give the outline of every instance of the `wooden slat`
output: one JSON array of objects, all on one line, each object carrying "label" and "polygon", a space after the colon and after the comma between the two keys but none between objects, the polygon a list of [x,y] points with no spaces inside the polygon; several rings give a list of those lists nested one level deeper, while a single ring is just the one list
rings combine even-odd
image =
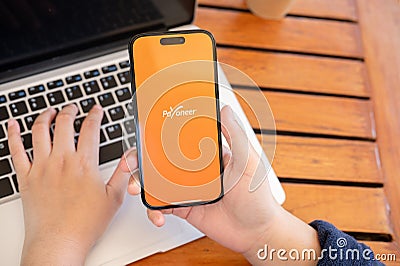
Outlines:
[{"label": "wooden slat", "polygon": [[198,8],[195,24],[204,29],[211,31],[219,44],[235,45],[245,47],[263,48],[289,51],[359,58],[363,57],[361,42],[358,27],[352,23],[289,17],[280,21],[265,20],[246,12],[223,10],[219,10],[211,8]]},{"label": "wooden slat", "polygon": [[391,210],[390,214],[392,225],[395,231],[395,241],[400,245],[400,144],[398,140],[400,135],[400,91],[399,87],[400,81],[400,55],[399,51],[400,43],[400,3],[396,0],[381,1],[377,0],[371,0],[367,1],[357,1],[359,10],[360,24],[363,31],[363,35],[366,54],[366,62],[369,72],[372,87],[378,138],[378,143],[380,150],[385,181],[385,188],[390,206]]},{"label": "wooden slat", "polygon": [[[295,0],[293,5],[290,10],[289,14],[295,15],[325,18],[337,19],[355,21],[357,20],[357,14],[354,1],[352,0],[337,0],[333,1],[321,0]],[[199,0],[199,4],[210,6],[230,8],[240,9],[247,10],[246,0]]]},{"label": "wooden slat", "polygon": [[386,212],[386,203],[383,190],[382,188],[371,188],[351,187],[299,184],[283,184],[287,197],[283,206],[293,214],[308,223],[319,218],[330,222],[343,231],[390,234],[391,232]]},{"label": "wooden slat", "polygon": [[[268,121],[270,117],[265,109],[265,101],[267,99],[274,115],[276,126],[276,130],[281,131],[331,135],[371,139],[375,138],[374,128],[372,118],[372,112],[370,102],[366,100],[348,99],[324,96],[302,95],[288,93],[274,92],[260,92],[255,90],[234,88],[236,95],[253,128],[258,129],[269,129],[264,121]],[[258,114],[256,118],[253,112]]]},{"label": "wooden slat", "polygon": [[200,239],[165,253],[157,254],[132,264],[132,266],[143,265],[164,265],[168,266],[185,265],[250,265],[241,254],[232,251],[224,247],[207,237],[204,237]]},{"label": "wooden slat", "polygon": [[[382,189],[364,188],[355,188],[328,186],[310,185],[283,184],[287,194],[287,199],[284,206],[290,211],[307,222],[317,219],[324,219],[334,224],[342,230],[358,232],[387,233],[391,233],[387,225],[383,193]],[[215,265],[221,264],[240,265],[246,265],[247,263],[241,255],[233,252],[223,247],[217,243],[206,237],[179,248],[163,253],[154,255],[135,263],[134,265]],[[375,252],[394,252],[394,246],[385,243],[379,244],[375,242],[367,242]],[[371,213],[375,216],[371,219]]]},{"label": "wooden slat", "polygon": [[394,254],[396,259],[395,261],[392,260],[388,261],[388,256],[386,256],[386,260],[382,262],[386,265],[391,266],[389,265],[399,266],[400,264],[400,249],[396,242],[384,242],[366,241],[362,241],[367,245],[373,250],[375,255],[380,254],[386,254],[384,255]]},{"label": "wooden slat", "polygon": [[294,15],[311,16],[325,18],[340,19],[344,20],[357,21],[357,16],[356,7],[353,0],[336,0],[332,1],[322,0],[295,0],[290,12],[289,13]]},{"label": "wooden slat", "polygon": [[[273,168],[279,177],[308,179],[315,180],[381,183],[383,182],[381,172],[378,155],[377,144],[363,141],[354,141],[333,139],[313,138],[286,136],[278,136],[275,155],[273,163]],[[262,145],[265,151],[272,147],[267,138],[264,138]],[[258,136],[261,141],[261,135]]]},{"label": "wooden slat", "polygon": [[245,0],[221,0],[217,1],[213,0],[198,0],[198,4],[203,5],[205,5],[219,7],[233,8],[246,10],[247,8],[247,6]]},{"label": "wooden slat", "polygon": [[[241,265],[249,265],[242,255],[234,252],[220,245],[207,237],[202,238],[190,243],[167,252],[158,254],[152,256],[134,263],[130,264],[131,266],[146,265],[164,265],[168,266],[183,265]],[[375,254],[395,254],[398,261],[385,261],[385,265],[400,265],[400,253],[398,248],[394,242],[380,242],[362,241],[373,250]]]},{"label": "wooden slat", "polygon": [[[261,87],[270,88],[283,89],[332,94],[368,97],[370,93],[367,81],[365,67],[362,62],[339,59],[323,58],[307,56],[260,52],[256,51],[247,51],[235,49],[218,48],[218,61],[234,66],[248,75]],[[234,77],[227,75],[231,83],[241,85],[242,81],[233,79]]]}]

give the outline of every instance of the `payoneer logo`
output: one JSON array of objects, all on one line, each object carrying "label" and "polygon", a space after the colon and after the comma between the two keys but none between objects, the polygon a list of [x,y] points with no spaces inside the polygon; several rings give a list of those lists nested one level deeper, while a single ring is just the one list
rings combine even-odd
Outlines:
[{"label": "payoneer logo", "polygon": [[170,106],[170,110],[163,110],[162,115],[163,118],[166,117],[171,119],[176,116],[176,117],[191,116],[195,115],[196,109],[186,109],[184,110],[182,105],[178,106],[175,109]]}]

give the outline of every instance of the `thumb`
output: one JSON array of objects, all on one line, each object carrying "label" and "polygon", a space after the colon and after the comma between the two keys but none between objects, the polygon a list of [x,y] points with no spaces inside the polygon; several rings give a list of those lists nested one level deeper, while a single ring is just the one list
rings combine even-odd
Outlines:
[{"label": "thumb", "polygon": [[123,201],[128,185],[128,181],[131,175],[131,171],[129,169],[137,168],[137,158],[136,151],[129,151],[121,157],[120,161],[111,177],[106,186],[106,191],[109,197],[111,198],[120,205]]},{"label": "thumb", "polygon": [[235,114],[230,106],[227,105],[222,108],[221,113],[221,124],[222,132],[227,141],[229,146],[232,153],[232,158],[235,163],[239,160],[242,161],[246,161],[249,157],[249,153],[251,149],[250,143],[246,133],[240,124],[239,120]]}]

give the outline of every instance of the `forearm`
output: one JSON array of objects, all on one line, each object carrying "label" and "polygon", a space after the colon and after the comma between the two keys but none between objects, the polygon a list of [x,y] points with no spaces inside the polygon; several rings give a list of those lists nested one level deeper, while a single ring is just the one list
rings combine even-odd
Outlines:
[{"label": "forearm", "polygon": [[317,265],[321,249],[316,230],[282,208],[282,210],[274,219],[271,226],[267,230],[254,244],[251,249],[247,251],[244,255],[249,262],[253,265],[262,265],[269,264],[278,265],[282,264],[295,263],[299,265]]}]

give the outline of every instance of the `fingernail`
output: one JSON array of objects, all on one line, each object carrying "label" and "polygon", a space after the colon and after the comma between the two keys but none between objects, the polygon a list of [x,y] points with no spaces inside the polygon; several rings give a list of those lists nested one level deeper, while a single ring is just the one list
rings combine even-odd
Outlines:
[{"label": "fingernail", "polygon": [[126,158],[126,162],[131,171],[133,171],[137,169],[137,154],[136,149],[132,149],[127,152],[125,156]]},{"label": "fingernail", "polygon": [[93,106],[93,109],[98,110],[102,110],[102,106],[97,104]]},{"label": "fingernail", "polygon": [[236,120],[235,114],[234,113],[230,105],[226,105],[227,110],[229,118],[233,119],[231,120]]},{"label": "fingernail", "polygon": [[17,121],[13,119],[9,119],[7,123],[7,126],[10,127],[15,126],[17,122],[15,122]]}]

